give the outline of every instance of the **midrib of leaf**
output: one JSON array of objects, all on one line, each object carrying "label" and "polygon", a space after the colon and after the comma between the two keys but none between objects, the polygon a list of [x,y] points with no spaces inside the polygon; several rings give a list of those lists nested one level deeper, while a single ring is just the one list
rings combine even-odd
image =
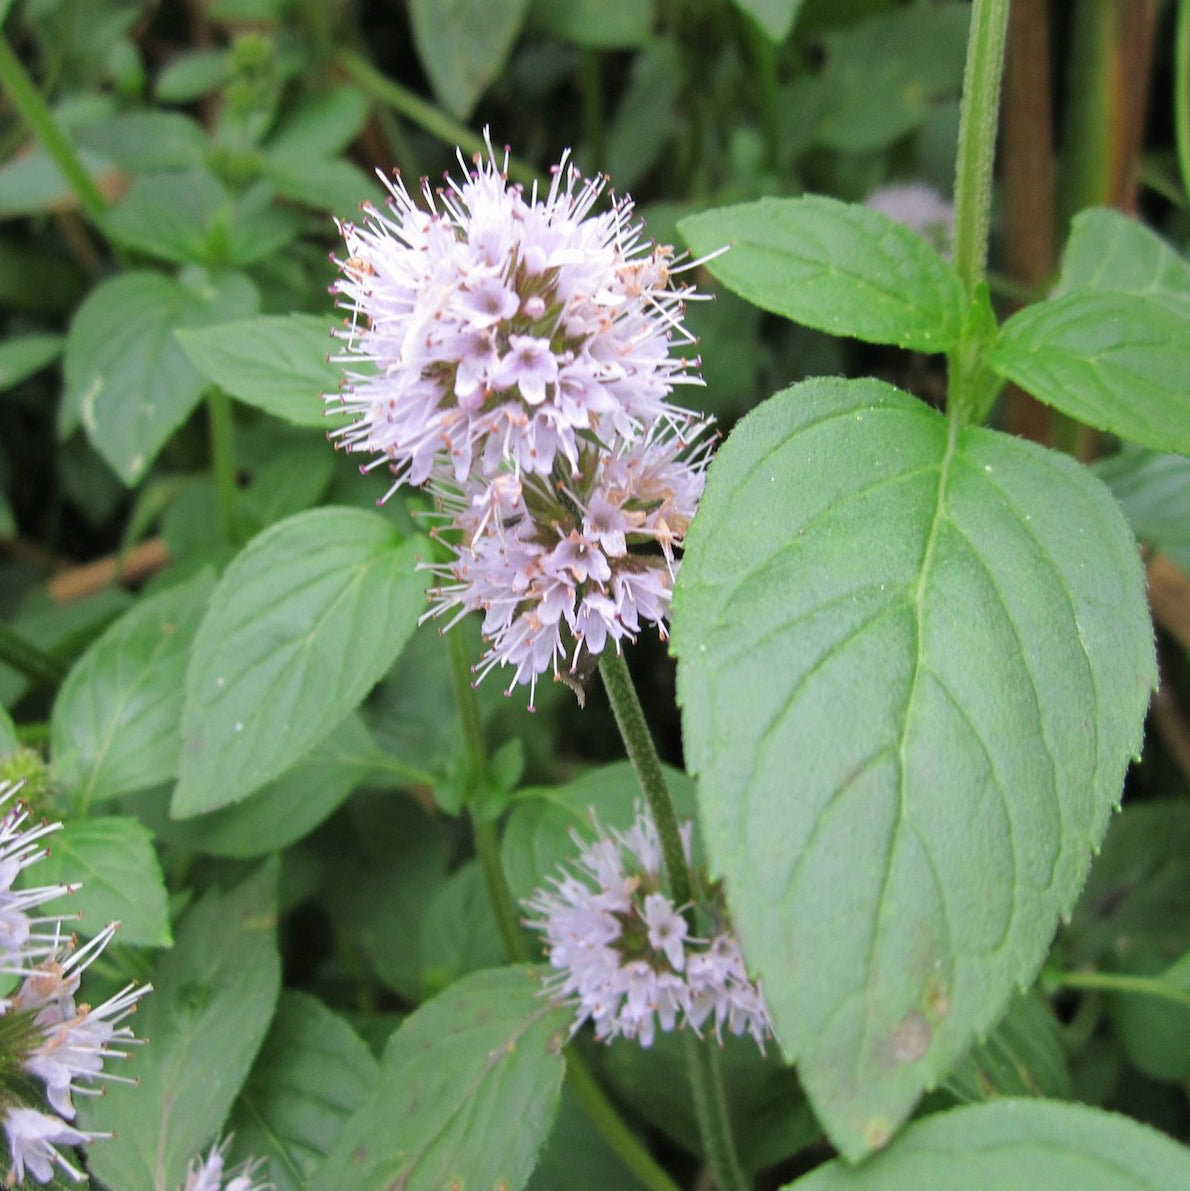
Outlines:
[{"label": "midrib of leaf", "polygon": [[[908,732],[921,674],[925,668],[923,623],[925,598],[937,540],[945,518],[946,496],[960,425],[954,406],[949,410],[946,446],[940,463],[936,504],[924,547],[918,580],[913,599],[916,653],[902,718],[900,739],[897,745],[898,769],[896,818],[892,826],[877,905],[876,921],[870,936],[865,964],[866,978],[864,992],[869,1007],[863,1016],[862,1045],[854,1050],[852,1076],[857,1083],[867,1052],[874,1015],[871,1011],[871,1003],[876,991],[875,982],[871,979],[877,947],[883,935],[888,903],[887,892],[902,831],[909,827],[905,777],[907,762],[906,751]],[[943,898],[939,901],[948,939],[954,936]],[[942,888],[930,859],[931,873],[936,891]],[[922,855],[929,860],[931,854],[922,842]]]}]

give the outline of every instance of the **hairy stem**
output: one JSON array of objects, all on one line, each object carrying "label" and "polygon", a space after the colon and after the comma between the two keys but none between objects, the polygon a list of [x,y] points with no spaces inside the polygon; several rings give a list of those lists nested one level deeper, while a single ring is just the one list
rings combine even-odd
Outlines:
[{"label": "hairy stem", "polygon": [[[693,891],[675,810],[656,748],[626,663],[622,655],[607,648],[600,657],[600,671],[623,740],[658,831],[666,873],[675,902],[690,915]],[[709,1039],[699,1039],[691,1033],[686,1042],[687,1064],[703,1148],[721,1191],[745,1191],[748,1185],[738,1160],[716,1051]]]}]

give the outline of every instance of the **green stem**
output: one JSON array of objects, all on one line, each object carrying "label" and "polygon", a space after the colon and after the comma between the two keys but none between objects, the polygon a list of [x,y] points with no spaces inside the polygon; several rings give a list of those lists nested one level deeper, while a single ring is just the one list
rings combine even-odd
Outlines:
[{"label": "green stem", "polygon": [[515,964],[529,961],[529,951],[521,929],[516,905],[503,868],[498,838],[493,823],[481,820],[473,811],[473,800],[486,775],[488,762],[480,715],[467,656],[467,646],[462,633],[446,633],[452,683],[467,760],[464,794],[464,803],[468,810],[474,844],[489,901],[507,958]]},{"label": "green stem", "polygon": [[[356,84],[376,101],[386,104],[448,146],[457,146],[470,155],[486,155],[487,149],[483,139],[416,94],[385,76],[363,57],[349,50],[340,49],[335,61]],[[531,167],[510,156],[508,174],[512,180],[530,184],[537,180],[537,174]]]},{"label": "green stem", "polygon": [[104,214],[107,202],[54,117],[45,101],[24,69],[4,36],[0,33],[0,82],[29,128],[42,143],[69,183],[87,214],[94,220]]},{"label": "green stem", "polygon": [[16,736],[19,743],[23,746],[33,748],[39,748],[50,741],[51,735],[51,724],[47,721],[39,721],[16,725]]},{"label": "green stem", "polygon": [[984,365],[987,346],[994,334],[995,322],[987,296],[986,269],[997,120],[1009,10],[1008,0],[974,0],[966,58],[956,167],[953,263],[967,294],[968,314],[957,345],[948,356],[948,409],[962,423],[982,420],[1001,386]]},{"label": "green stem", "polygon": [[229,398],[223,390],[216,386],[207,390],[206,399],[212,469],[223,536],[226,542],[233,543],[237,538],[236,512],[237,498],[234,422]]},{"label": "green stem", "polygon": [[373,770],[394,776],[408,785],[426,787],[432,789],[441,779],[440,775],[403,762],[396,758],[387,755],[383,758],[368,758],[368,764]]},{"label": "green stem", "polygon": [[1008,0],[974,0],[972,11],[960,113],[959,143],[956,164],[954,245],[952,259],[970,301],[985,275],[992,186],[992,173],[1000,91],[1009,8]]},{"label": "green stem", "polygon": [[684,909],[693,904],[693,891],[676,813],[656,748],[624,657],[613,649],[606,649],[600,657],[599,668],[619,730],[659,835],[663,860],[675,904]]},{"label": "green stem", "polygon": [[1190,990],[1176,987],[1159,978],[1098,971],[1071,971],[1053,975],[1049,980],[1056,986],[1082,990],[1139,995],[1174,1003],[1190,1009]]},{"label": "green stem", "polygon": [[[617,1113],[580,1057],[569,1049],[566,1054],[568,1080],[573,1093],[596,1128],[623,1162],[651,1191],[676,1191],[676,1187]],[[470,814],[473,838],[485,885],[507,959],[513,963],[527,963],[529,954],[514,900],[504,871],[495,826]],[[461,632],[446,632],[452,682],[469,767],[464,800],[469,804],[487,769],[487,753],[467,653],[467,644]]]},{"label": "green stem", "polygon": [[[666,873],[675,903],[691,914],[693,890],[675,810],[657,751],[624,657],[609,648],[600,656],[600,670],[620,733],[658,831]],[[710,1041],[690,1035],[687,1042],[687,1065],[705,1155],[721,1191],[743,1191],[748,1187],[737,1158],[718,1062]]]},{"label": "green stem", "polygon": [[752,81],[756,90],[765,148],[765,166],[776,171],[780,150],[779,93],[776,48],[753,17],[741,10],[738,15],[744,26],[744,36],[752,68]]},{"label": "green stem", "polygon": [[26,639],[0,620],[0,662],[6,663],[22,673],[35,684],[45,686],[55,686],[65,677],[68,667],[61,661]]},{"label": "green stem", "polygon": [[1175,40],[1175,89],[1174,112],[1177,152],[1185,198],[1190,199],[1190,0],[1179,0]]},{"label": "green stem", "polygon": [[588,1068],[574,1052],[568,1049],[566,1053],[568,1086],[580,1105],[627,1168],[651,1191],[678,1191],[677,1185],[655,1161],[636,1135],[629,1129],[602,1090]]}]

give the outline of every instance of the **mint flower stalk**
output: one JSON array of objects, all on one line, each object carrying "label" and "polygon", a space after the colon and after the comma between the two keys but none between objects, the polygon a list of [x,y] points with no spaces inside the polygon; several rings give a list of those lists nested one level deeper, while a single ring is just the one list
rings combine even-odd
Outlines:
[{"label": "mint flower stalk", "polygon": [[403,484],[429,484],[442,513],[434,532],[455,558],[432,569],[442,582],[431,590],[432,616],[446,616],[446,628],[469,611],[481,612],[487,648],[475,669],[480,679],[497,666],[511,670],[509,689],[527,684],[532,705],[538,679],[547,672],[580,692],[599,654],[651,626],[663,635],[684,533],[696,511],[709,452],[706,421],[669,400],[675,385],[701,383],[692,360],[672,350],[693,341],[682,322],[685,301],[701,296],[672,280],[680,266],[672,248],[647,241],[629,198],[612,196],[608,209],[596,213],[606,180],[584,179],[563,154],[544,196],[510,185],[490,141],[487,152],[436,193],[423,181],[420,207],[399,178],[390,183],[387,212],[365,205],[361,223],[340,222],[348,252],[333,290],[350,316],[340,332],[347,369],[342,392],[330,398],[355,419],[331,436],[344,450],[371,455],[363,470],[387,465],[393,479],[384,499]]}]

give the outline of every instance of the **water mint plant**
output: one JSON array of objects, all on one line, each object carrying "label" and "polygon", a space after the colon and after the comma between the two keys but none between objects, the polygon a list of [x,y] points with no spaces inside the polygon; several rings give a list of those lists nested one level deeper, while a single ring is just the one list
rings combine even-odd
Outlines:
[{"label": "water mint plant", "polygon": [[1190,340],[1190,4],[1058,6],[1009,0],[745,0],[362,5],[266,0],[189,6],[12,2],[0,16],[0,785],[0,1075],[4,1185],[247,1191],[470,1187],[798,1188],[1190,1185],[1186,1104],[1190,733],[1190,421],[1184,391]]}]

